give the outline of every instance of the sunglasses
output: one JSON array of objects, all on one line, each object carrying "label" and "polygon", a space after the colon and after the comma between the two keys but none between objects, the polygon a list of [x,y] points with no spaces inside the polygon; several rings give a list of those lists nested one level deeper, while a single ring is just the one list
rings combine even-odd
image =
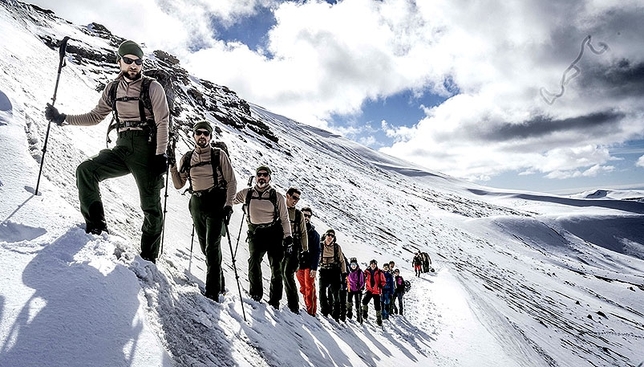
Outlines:
[{"label": "sunglasses", "polygon": [[299,201],[300,199],[300,197],[298,196],[291,196],[291,198],[295,201]]},{"label": "sunglasses", "polygon": [[143,61],[143,59],[134,59],[127,57],[123,56],[125,57],[122,57],[123,62],[129,65],[133,63],[133,62],[137,65],[139,66],[142,65]]},{"label": "sunglasses", "polygon": [[207,137],[210,136],[210,132],[206,130],[196,130],[195,132],[195,136],[198,136],[203,135]]},{"label": "sunglasses", "polygon": [[257,175],[257,177],[267,177],[269,176],[268,172],[258,172]]},{"label": "sunglasses", "polygon": [[307,214],[303,213],[304,217],[306,218],[310,218],[313,216],[311,214]]},{"label": "sunglasses", "polygon": [[328,233],[326,234],[325,235],[325,236],[335,238],[335,235],[333,234]]}]

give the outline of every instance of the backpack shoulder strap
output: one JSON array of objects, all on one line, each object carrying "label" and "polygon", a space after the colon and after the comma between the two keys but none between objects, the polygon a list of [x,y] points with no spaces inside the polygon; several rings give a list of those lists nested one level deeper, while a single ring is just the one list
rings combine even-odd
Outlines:
[{"label": "backpack shoulder strap", "polygon": [[109,87],[107,104],[112,108],[112,119],[108,127],[106,135],[106,147],[108,147],[111,142],[109,135],[112,130],[116,129],[119,121],[118,117],[118,113],[116,109],[116,94],[119,83],[117,79],[112,81],[105,88]]},{"label": "backpack shoulder strap", "polygon": [[219,148],[211,147],[211,161],[213,177],[213,180],[215,187],[219,187],[220,185],[217,172],[218,170],[222,177],[222,187],[226,187],[227,183],[223,177],[223,171],[220,164],[220,157],[221,151]]}]

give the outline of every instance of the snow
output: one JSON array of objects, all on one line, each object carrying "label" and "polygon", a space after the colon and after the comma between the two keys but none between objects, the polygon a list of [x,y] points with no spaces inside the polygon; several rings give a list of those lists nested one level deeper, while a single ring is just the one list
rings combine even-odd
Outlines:
[{"label": "snow", "polygon": [[[71,36],[91,46],[110,48],[104,40],[92,38],[71,24],[37,14],[31,19],[0,2],[0,34],[0,58],[0,273],[0,366],[458,366],[638,366],[644,359],[644,313],[644,215],[643,190],[600,190],[562,197],[534,192],[504,192],[462,182],[370,150],[332,134],[300,124],[251,104],[252,109],[281,139],[271,150],[255,135],[221,125],[241,189],[254,167],[265,162],[274,167],[274,184],[282,191],[294,184],[303,190],[301,204],[313,207],[318,232],[334,227],[346,256],[358,258],[363,269],[372,257],[382,263],[393,259],[412,287],[405,297],[406,316],[394,316],[377,328],[372,309],[365,325],[349,319],[346,323],[304,313],[292,314],[284,304],[277,310],[247,297],[247,249],[241,208],[236,207],[230,226],[231,237],[222,239],[227,292],[219,304],[201,296],[205,263],[198,245],[191,246],[191,222],[187,208],[187,197],[170,188],[163,255],[155,266],[138,256],[139,229],[142,218],[132,177],[104,181],[101,187],[111,234],[98,236],[84,234],[74,179],[75,166],[104,147],[105,123],[92,127],[52,127],[38,196],[33,195],[42,154],[41,150],[47,125],[43,117],[44,107],[53,94],[59,53],[46,47],[37,35]],[[63,70],[56,105],[65,113],[91,110],[98,98],[93,70],[70,62]],[[415,277],[410,262],[416,249],[429,252],[437,272]],[[235,254],[242,295],[240,300],[230,254]],[[264,284],[270,273],[265,265]]]}]

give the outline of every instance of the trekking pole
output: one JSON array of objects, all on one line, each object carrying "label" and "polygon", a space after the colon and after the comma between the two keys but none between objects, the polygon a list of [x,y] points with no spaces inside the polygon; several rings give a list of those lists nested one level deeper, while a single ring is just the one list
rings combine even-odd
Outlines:
[{"label": "trekking pole", "polygon": [[188,270],[190,274],[191,272],[191,264],[193,252],[194,236],[195,232],[195,228],[194,223],[192,227],[191,241],[190,250],[189,265],[189,269]]},{"label": "trekking pole", "polygon": [[[170,135],[171,143],[168,156],[168,162],[166,170],[166,175],[165,188],[163,209],[162,228],[161,241],[159,255],[160,257],[163,253],[165,227],[167,208],[168,188],[170,171],[169,171],[171,163],[175,160],[174,153],[175,155],[176,141],[175,132],[171,130]],[[194,226],[193,229],[194,232]]]},{"label": "trekking pole", "polygon": [[[241,308],[242,308],[243,318],[246,323],[246,319],[244,306],[242,298],[242,294],[240,285],[239,280],[239,278],[236,266],[236,259],[233,253],[232,243],[230,238],[230,234],[228,226],[228,224],[224,223],[225,224],[226,232],[227,237],[231,254],[233,268],[238,289],[239,292]],[[238,236],[238,240],[239,242],[239,238]]]},{"label": "trekking pole", "polygon": [[[245,203],[242,207],[243,214],[237,239],[234,254],[235,258],[237,253],[237,252],[243,224],[245,216],[246,216],[246,205]],[[254,176],[250,175],[247,185],[250,188],[252,185],[252,181],[253,183]]]},{"label": "trekking pole", "polygon": [[[55,104],[60,77],[62,68],[65,66],[65,55],[66,51],[67,43],[70,38],[69,36],[65,36],[60,42],[59,51],[59,65],[58,67],[56,83],[51,105],[53,106]],[[42,150],[42,155],[36,187],[33,195],[38,195],[38,190],[43,167],[45,155],[46,153],[49,134],[50,133],[51,121],[49,121],[48,124]]]}]

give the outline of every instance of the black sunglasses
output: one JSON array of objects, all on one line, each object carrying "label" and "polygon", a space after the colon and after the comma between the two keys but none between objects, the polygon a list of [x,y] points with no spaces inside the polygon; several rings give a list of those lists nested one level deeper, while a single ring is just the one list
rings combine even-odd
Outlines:
[{"label": "black sunglasses", "polygon": [[310,218],[313,216],[310,214],[303,213],[304,217],[306,218]]},{"label": "black sunglasses", "polygon": [[207,137],[210,136],[210,132],[206,130],[196,130],[195,132],[195,136],[203,135]]},{"label": "black sunglasses", "polygon": [[300,197],[298,196],[291,196],[292,199],[296,201],[299,201],[300,199]]},{"label": "black sunglasses", "polygon": [[129,65],[133,63],[133,62],[137,65],[139,66],[142,65],[143,61],[143,59],[134,59],[127,57],[123,56],[125,57],[122,57],[123,62]]},{"label": "black sunglasses", "polygon": [[268,172],[258,172],[257,175],[257,177],[267,177],[269,176]]}]

